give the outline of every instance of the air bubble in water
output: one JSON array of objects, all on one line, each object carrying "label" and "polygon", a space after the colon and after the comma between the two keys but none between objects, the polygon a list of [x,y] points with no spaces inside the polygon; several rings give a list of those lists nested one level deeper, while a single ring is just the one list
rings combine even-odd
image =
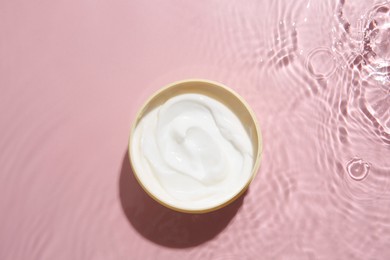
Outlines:
[{"label": "air bubble in water", "polygon": [[362,180],[366,178],[369,172],[370,168],[370,164],[359,158],[354,158],[348,162],[347,165],[347,171],[350,177],[355,180],[359,181]]}]

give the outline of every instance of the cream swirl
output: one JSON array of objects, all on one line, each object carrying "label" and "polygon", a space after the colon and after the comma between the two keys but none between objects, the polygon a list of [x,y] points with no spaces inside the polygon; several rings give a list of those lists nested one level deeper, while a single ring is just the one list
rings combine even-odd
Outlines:
[{"label": "cream swirl", "polygon": [[134,136],[135,142],[132,148],[138,155],[136,164],[144,170],[151,171],[150,177],[154,177],[165,192],[169,194],[170,200],[189,201],[198,201],[198,203],[211,203],[226,199],[226,196],[234,196],[248,180],[253,164],[253,148],[249,137],[240,121],[232,111],[220,102],[207,96],[199,94],[182,94],[172,98],[143,117],[136,128]]}]

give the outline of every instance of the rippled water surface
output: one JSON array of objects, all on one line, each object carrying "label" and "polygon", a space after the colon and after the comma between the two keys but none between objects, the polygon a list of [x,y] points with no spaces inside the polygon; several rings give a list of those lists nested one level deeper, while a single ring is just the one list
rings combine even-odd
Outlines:
[{"label": "rippled water surface", "polygon": [[[390,259],[390,1],[313,0],[281,1],[125,1],[31,1],[1,1],[0,9],[0,259]],[[207,215],[190,215],[173,212],[157,204],[144,193],[133,177],[126,153],[128,133],[136,112],[144,100],[157,89],[170,82],[187,78],[206,78],[225,83],[244,97],[254,109],[262,127],[264,146],[262,165],[256,178],[246,194],[230,206]]]}]

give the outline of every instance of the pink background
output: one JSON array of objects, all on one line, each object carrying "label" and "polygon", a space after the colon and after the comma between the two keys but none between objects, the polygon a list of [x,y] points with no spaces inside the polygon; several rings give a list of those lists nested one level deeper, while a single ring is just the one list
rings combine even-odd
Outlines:
[{"label": "pink background", "polygon": [[[314,19],[321,10],[331,14],[335,6],[312,3],[308,12],[300,12],[277,1],[241,3],[234,1],[130,1],[60,0],[54,1],[0,0],[0,259],[291,259],[335,259],[377,259],[389,253],[389,226],[376,223],[388,223],[389,201],[363,204],[341,192],[355,185],[345,174],[344,165],[356,154],[351,150],[334,167],[331,157],[317,137],[329,137],[328,132],[314,133],[322,119],[316,109],[315,94],[323,89],[291,88],[292,84],[303,85],[298,73],[286,69],[290,62],[300,63],[300,55],[308,55],[311,45],[327,46],[330,41],[319,39],[317,34],[304,24],[304,19]],[[262,127],[264,142],[263,162],[258,176],[245,196],[227,208],[207,215],[190,215],[173,212],[155,203],[141,189],[132,175],[126,150],[130,126],[138,109],[150,94],[168,83],[187,78],[205,78],[226,84],[243,96],[254,109]],[[293,51],[296,58],[278,56],[283,45],[275,45],[274,52],[267,49],[279,35],[294,44],[294,34],[280,29],[280,15],[289,20],[288,9],[294,13],[301,34],[313,36],[311,41],[301,40]],[[370,176],[375,176],[375,159],[389,152],[384,148],[374,149],[364,158],[372,161]],[[376,222],[366,221],[379,208],[383,210],[376,215]],[[310,25],[323,33],[322,21]],[[373,190],[369,190],[365,198],[374,198]],[[382,168],[382,179],[388,168],[386,163]],[[303,105],[297,105],[300,99],[307,100]]]},{"label": "pink background", "polygon": [[[170,4],[170,8],[158,8],[159,3],[139,1],[17,1],[0,2],[0,110],[1,125],[0,134],[0,213],[0,259],[149,259],[194,256],[198,254],[197,249],[183,250],[171,249],[198,245],[214,237],[227,225],[238,208],[238,204],[207,217],[178,214],[162,208],[146,196],[132,177],[126,153],[129,130],[136,111],[149,95],[159,88],[175,80],[196,77],[217,80],[230,85],[237,90],[246,86],[239,77],[227,77],[231,72],[229,63],[220,68],[214,62],[224,55],[223,51],[200,54],[208,43],[199,38],[211,36],[210,41],[215,41],[212,31],[194,25],[202,15],[213,14],[212,6],[192,4],[189,11],[184,8],[181,0]],[[223,256],[229,246],[217,242],[206,246],[199,254],[207,256],[207,247],[213,247]],[[239,227],[231,227],[230,233]]]}]

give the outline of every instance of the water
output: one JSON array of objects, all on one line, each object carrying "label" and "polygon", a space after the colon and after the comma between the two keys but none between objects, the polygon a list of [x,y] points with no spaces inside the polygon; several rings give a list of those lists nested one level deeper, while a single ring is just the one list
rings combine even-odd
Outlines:
[{"label": "water", "polygon": [[[390,259],[390,1],[311,0],[285,1],[166,1],[155,3],[144,1],[60,1],[50,4],[22,2],[0,3],[0,110],[0,222],[0,259],[298,259]],[[132,175],[126,152],[128,132],[137,110],[145,99],[158,88],[172,81],[196,77],[216,80],[230,86],[243,96],[255,110],[263,132],[264,150],[261,168],[249,191],[235,203],[219,211],[204,215],[190,215],[173,212],[157,204],[143,192]]]}]

